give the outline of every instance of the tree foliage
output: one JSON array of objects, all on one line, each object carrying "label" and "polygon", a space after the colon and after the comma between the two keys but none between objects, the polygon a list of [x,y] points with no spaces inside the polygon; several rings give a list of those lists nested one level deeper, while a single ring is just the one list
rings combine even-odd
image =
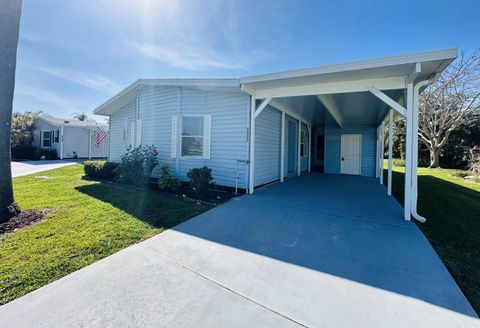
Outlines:
[{"label": "tree foliage", "polygon": [[19,145],[31,145],[34,139],[33,138],[34,123],[43,112],[38,111],[36,112],[30,111],[22,113],[18,112],[12,114],[12,122],[11,141],[12,147]]},{"label": "tree foliage", "polygon": [[436,82],[430,86],[420,95],[419,101],[419,137],[421,141],[428,149],[430,153],[430,167],[438,167],[440,164],[440,152],[447,144],[453,132],[458,129],[463,125],[467,125],[471,123],[480,109],[480,49],[478,49],[468,56],[462,53],[459,59],[447,68]]}]

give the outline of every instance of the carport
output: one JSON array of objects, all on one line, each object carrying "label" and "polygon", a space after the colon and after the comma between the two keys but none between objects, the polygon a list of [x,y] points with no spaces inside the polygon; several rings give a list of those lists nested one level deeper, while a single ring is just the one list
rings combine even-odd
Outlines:
[{"label": "carport", "polygon": [[478,317],[423,234],[413,222],[398,220],[403,210],[373,178],[350,175],[331,175],[311,173],[260,189],[250,196],[241,196],[145,241],[136,244],[0,307],[2,327],[57,327],[61,326],[102,327],[112,326],[133,327],[333,327],[478,327]]},{"label": "carport", "polygon": [[[248,77],[241,79],[241,89],[251,95],[250,113],[249,162],[249,194],[253,193],[255,188],[273,181],[283,182],[294,175],[300,176],[304,172],[310,172],[317,159],[323,160],[325,173],[358,175],[377,178],[383,184],[384,135],[387,128],[390,132],[388,147],[388,173],[387,194],[391,196],[392,180],[392,135],[394,111],[406,117],[406,164],[404,218],[409,221],[412,216],[419,221],[426,221],[417,212],[418,116],[418,95],[427,86],[435,81],[441,73],[457,56],[457,49],[443,50],[393,57]],[[319,155],[321,147],[315,148],[320,140],[324,140],[323,153]],[[316,137],[323,133],[324,139]]]}]

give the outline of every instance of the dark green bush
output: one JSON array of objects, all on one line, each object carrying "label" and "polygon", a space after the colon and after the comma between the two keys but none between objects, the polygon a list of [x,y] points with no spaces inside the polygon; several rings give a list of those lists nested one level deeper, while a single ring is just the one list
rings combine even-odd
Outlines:
[{"label": "dark green bush", "polygon": [[37,160],[39,160],[44,156],[46,160],[51,160],[58,159],[57,151],[54,149],[46,149],[40,148],[38,149],[37,149],[34,155],[34,159]]},{"label": "dark green bush", "polygon": [[154,145],[141,145],[137,147],[129,147],[123,157],[118,169],[118,180],[123,183],[138,186],[144,187],[148,185],[150,177],[154,167],[158,166],[158,151]]},{"label": "dark green bush", "polygon": [[208,191],[212,188],[213,184],[211,182],[213,179],[211,172],[212,170],[206,166],[200,168],[194,168],[190,170],[187,175],[190,180],[190,185],[197,193],[201,198],[206,198],[208,195]]},{"label": "dark green bush", "polygon": [[84,161],[84,171],[87,176],[93,178],[103,179],[108,180],[112,180],[115,178],[118,166],[118,163],[110,162],[99,160],[95,161]]},{"label": "dark green bush", "polygon": [[11,154],[13,159],[31,159],[29,160],[35,159],[35,157],[37,149],[33,145],[25,144],[16,144],[18,145],[13,145],[11,149]]},{"label": "dark green bush", "polygon": [[163,164],[160,168],[158,184],[159,189],[163,191],[170,191],[174,192],[180,188],[180,183],[176,177],[172,175],[169,166]]}]

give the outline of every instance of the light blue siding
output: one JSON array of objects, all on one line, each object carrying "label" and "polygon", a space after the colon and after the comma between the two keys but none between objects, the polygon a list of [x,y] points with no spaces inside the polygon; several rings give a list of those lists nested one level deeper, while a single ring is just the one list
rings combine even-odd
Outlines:
[{"label": "light blue siding", "polygon": [[268,105],[256,119],[255,132],[255,182],[255,186],[267,183],[276,180],[280,178],[280,165],[281,127],[281,112],[269,106]]},{"label": "light blue siding", "polygon": [[[158,148],[160,165],[167,164],[178,178],[183,181],[188,180],[187,173],[190,169],[206,165],[211,168],[215,183],[219,185],[234,187],[238,169],[238,188],[246,188],[247,177],[248,141],[247,135],[248,125],[249,96],[241,91],[218,90],[207,91],[194,88],[182,87],[144,87],[139,94],[139,117],[142,121],[142,144],[154,144]],[[180,147],[181,115],[211,115],[211,146],[210,159],[184,158],[180,157]],[[177,134],[177,158],[171,158],[172,116],[177,116],[178,123]],[[153,173],[154,177],[158,175],[158,168]]]},{"label": "light blue siding", "polygon": [[[127,148],[130,144],[131,136],[131,125],[135,120],[135,103],[133,102],[118,110],[110,116],[110,139],[109,160],[117,162],[120,161]],[[123,138],[123,133],[125,122],[127,123],[127,135],[125,141]]]},{"label": "light blue siding", "polygon": [[333,174],[340,174],[341,134],[362,134],[361,155],[361,176],[374,177],[375,175],[376,139],[376,128],[368,126],[358,127],[348,127],[342,128],[330,126],[325,126],[325,164],[324,168],[326,173]]}]

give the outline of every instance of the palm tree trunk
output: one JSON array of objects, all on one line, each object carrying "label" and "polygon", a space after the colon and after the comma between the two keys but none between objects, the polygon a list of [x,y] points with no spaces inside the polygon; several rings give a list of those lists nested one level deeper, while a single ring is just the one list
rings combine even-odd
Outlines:
[{"label": "palm tree trunk", "polygon": [[22,0],[0,0],[0,71],[0,172],[0,222],[4,222],[20,211],[14,200],[11,171],[11,139],[10,141],[13,98],[15,79],[16,57],[18,42]]}]

